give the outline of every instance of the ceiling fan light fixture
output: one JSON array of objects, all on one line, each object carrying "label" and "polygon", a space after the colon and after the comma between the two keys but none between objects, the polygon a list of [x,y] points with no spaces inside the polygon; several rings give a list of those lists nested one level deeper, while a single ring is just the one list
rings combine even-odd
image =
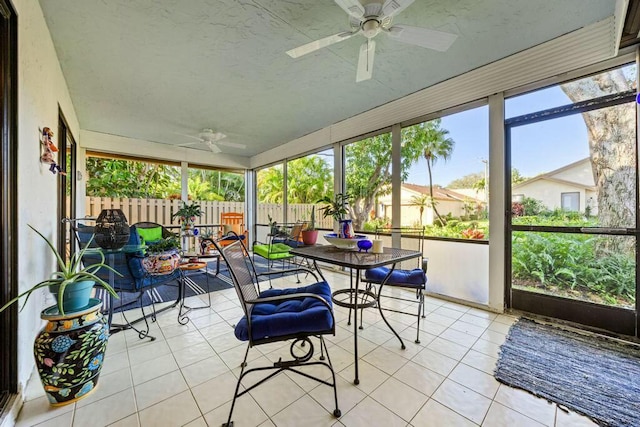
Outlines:
[{"label": "ceiling fan light fixture", "polygon": [[374,37],[379,33],[381,29],[380,22],[376,19],[369,19],[362,23],[362,31],[365,37],[370,39]]},{"label": "ceiling fan light fixture", "polygon": [[220,140],[226,137],[226,135],[222,133],[218,132],[215,132],[211,129],[203,129],[203,130],[199,135],[199,136],[202,140],[212,142]]},{"label": "ceiling fan light fixture", "polygon": [[393,18],[416,1],[414,0],[334,0],[337,5],[349,15],[349,24],[351,31],[339,33],[310,42],[286,52],[291,58],[296,58],[343,41],[355,35],[360,34],[368,40],[360,47],[356,73],[356,82],[368,80],[372,78],[373,61],[375,53],[375,44],[373,40],[379,33],[383,32],[400,42],[417,46],[441,52],[448,50],[458,36],[455,34],[426,28],[403,25],[392,25]]}]

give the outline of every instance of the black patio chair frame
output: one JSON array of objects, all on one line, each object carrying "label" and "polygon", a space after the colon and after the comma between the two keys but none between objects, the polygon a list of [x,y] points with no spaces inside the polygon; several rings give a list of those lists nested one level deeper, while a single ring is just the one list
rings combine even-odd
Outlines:
[{"label": "black patio chair frame", "polygon": [[[341,416],[341,412],[338,407],[336,377],[323,336],[328,335],[335,335],[335,319],[331,303],[319,295],[312,293],[296,293],[265,297],[261,295],[258,279],[259,276],[269,276],[275,274],[282,274],[282,271],[270,271],[265,273],[257,274],[254,264],[242,240],[236,240],[232,244],[222,247],[215,241],[213,243],[227,264],[233,282],[247,320],[248,332],[248,342],[234,394],[228,419],[223,427],[233,427],[232,416],[236,401],[240,397],[279,374],[286,371],[292,372],[326,385],[332,387],[334,392],[335,408],[333,415],[337,418]],[[311,298],[318,300],[328,309],[332,320],[332,327],[322,331],[308,332],[301,330],[295,333],[254,339],[252,331],[252,311],[255,306],[262,303],[274,303],[304,299]],[[249,351],[252,347],[273,342],[279,342],[293,340],[289,349],[292,359],[283,361],[281,358],[271,366],[264,366],[246,369]],[[326,367],[331,371],[332,381],[328,381],[311,375],[296,368],[313,365],[321,365]],[[240,392],[241,382],[249,373],[273,370],[270,374]],[[319,360],[313,360],[314,347],[311,337],[316,337],[320,343],[320,353]],[[292,268],[286,272],[303,271],[309,273],[318,281],[316,274],[311,270],[304,268]],[[296,353],[301,351],[307,351],[301,355]]]},{"label": "black patio chair frame", "polygon": [[[125,312],[121,312],[125,324],[112,324],[115,306],[115,298],[109,294],[108,322],[110,326],[110,332],[114,333],[129,329],[134,330],[140,339],[148,338],[153,342],[156,338],[149,334],[150,330],[149,319],[155,323],[157,314],[178,306],[183,297],[184,278],[181,269],[176,269],[168,274],[156,274],[145,272],[142,266],[142,260],[145,256],[140,253],[130,253],[118,252],[107,256],[107,261],[113,257],[113,267],[123,276],[116,276],[108,270],[102,268],[96,272],[97,276],[110,283],[117,293],[124,293],[137,294],[133,302],[137,302],[142,314],[141,316],[133,320],[128,319]],[[171,304],[156,311],[154,298],[151,299],[151,313],[146,313],[141,301],[146,291],[163,285],[167,285],[175,280],[178,288],[178,298]],[[94,232],[94,226],[72,226],[79,249],[84,247]],[[140,242],[135,225],[131,225],[130,230],[129,244],[136,244]],[[98,253],[86,252],[82,262],[95,263],[98,258]],[[144,329],[133,326],[144,321]]]},{"label": "black patio chair frame", "polygon": [[[428,264],[428,259],[424,255],[425,227],[390,227],[392,228],[376,229],[375,239],[380,238],[382,233],[398,233],[402,236],[408,237],[412,236],[416,238],[418,243],[418,250],[422,255],[417,260],[417,268],[423,271],[425,279],[421,284],[416,284],[397,282],[392,280],[395,274],[407,270],[396,270],[383,278],[376,280],[367,279],[366,275],[360,279],[362,282],[367,283],[367,291],[371,291],[374,286],[377,286],[376,301],[380,314],[384,319],[383,311],[391,312],[413,316],[417,317],[416,334],[415,343],[420,344],[420,318],[426,318],[424,300],[424,293],[426,289],[426,276]],[[382,298],[417,303],[418,307],[415,313],[383,307]],[[381,293],[384,287],[391,287],[405,289],[415,292],[415,299]],[[406,348],[402,339],[398,336],[402,350]],[[362,329],[362,310],[360,320],[360,329]]]}]

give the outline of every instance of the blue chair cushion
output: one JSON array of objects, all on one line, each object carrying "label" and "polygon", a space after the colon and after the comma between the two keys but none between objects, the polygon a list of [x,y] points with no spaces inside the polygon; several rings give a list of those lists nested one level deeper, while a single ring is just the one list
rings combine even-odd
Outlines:
[{"label": "blue chair cushion", "polygon": [[[109,270],[102,268],[97,271],[97,276],[109,283],[112,275],[113,282],[112,285],[117,291],[128,292],[135,292],[145,288],[167,283],[180,278],[180,270],[177,269],[170,274],[158,276],[152,276],[148,275],[142,264],[143,255],[141,252],[133,254],[121,252],[117,252],[110,255],[105,255],[105,263],[111,266],[123,276],[112,274]],[[97,253],[87,253],[83,258],[83,263],[88,264],[93,264],[101,261],[101,256]],[[135,226],[131,226],[128,245],[140,245],[140,239]],[[84,233],[78,233],[80,239],[82,243],[86,243],[92,235],[88,233],[88,229],[84,229]]]},{"label": "blue chair cushion", "polygon": [[[253,341],[269,338],[286,336],[301,333],[316,333],[330,331],[333,327],[333,319],[329,308],[319,300],[307,297],[302,299],[294,299],[270,303],[263,303],[255,304],[251,312],[251,332]],[[300,293],[312,293],[325,299],[331,308],[331,290],[327,282],[321,282],[299,288],[279,289],[270,289],[260,293],[260,297],[267,297]],[[235,328],[235,334],[238,339],[244,341],[249,340],[248,320],[245,315],[237,324]]]},{"label": "blue chair cushion", "polygon": [[[427,281],[426,273],[422,269],[417,268],[412,270],[394,270],[385,285],[391,285],[415,288],[424,288]],[[376,283],[382,283],[386,276],[390,270],[388,267],[377,267],[365,271],[365,281]]]}]

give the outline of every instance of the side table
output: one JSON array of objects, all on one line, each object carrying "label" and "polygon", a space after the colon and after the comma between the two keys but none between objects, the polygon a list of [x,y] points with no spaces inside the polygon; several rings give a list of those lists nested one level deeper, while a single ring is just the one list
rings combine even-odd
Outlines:
[{"label": "side table", "polygon": [[[218,275],[220,271],[220,253],[207,253],[203,254],[193,253],[184,253],[182,256],[182,262],[178,267],[183,273],[183,297],[180,305],[178,322],[183,325],[188,323],[189,319],[187,316],[190,311],[199,309],[210,308],[211,306],[211,297],[209,283],[209,279],[208,262],[203,260],[217,259],[216,270],[214,277]],[[186,293],[186,278],[189,271],[202,271],[203,269],[206,278],[208,303],[204,306],[194,307],[187,306],[184,301]]]}]

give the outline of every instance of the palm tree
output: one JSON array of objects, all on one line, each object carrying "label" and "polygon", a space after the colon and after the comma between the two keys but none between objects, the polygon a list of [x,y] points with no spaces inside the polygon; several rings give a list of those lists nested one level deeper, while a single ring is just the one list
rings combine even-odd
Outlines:
[{"label": "palm tree", "polygon": [[449,159],[454,148],[455,144],[454,140],[447,137],[450,131],[440,128],[440,119],[439,119],[413,126],[409,137],[415,139],[419,139],[422,144],[423,150],[423,155],[426,161],[427,165],[429,180],[429,186],[430,206],[443,226],[446,222],[437,211],[435,200],[433,196],[432,169],[438,159],[445,161]]},{"label": "palm tree", "polygon": [[424,210],[427,205],[430,205],[430,198],[429,196],[425,194],[420,194],[422,195],[415,195],[411,197],[410,201],[410,205],[419,207],[420,219],[420,225],[422,228],[423,222],[423,216]]}]

